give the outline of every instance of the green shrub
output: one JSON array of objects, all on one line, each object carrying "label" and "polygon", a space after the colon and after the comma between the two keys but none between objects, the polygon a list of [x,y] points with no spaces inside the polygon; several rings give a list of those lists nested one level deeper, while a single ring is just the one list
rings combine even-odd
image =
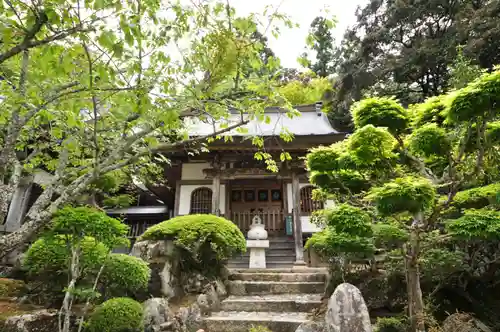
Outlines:
[{"label": "green shrub", "polygon": [[371,192],[367,197],[375,202],[377,209],[381,214],[390,215],[395,213],[408,212],[413,214],[426,211],[432,207],[435,202],[436,195],[436,191],[431,182],[423,178],[410,177],[398,178],[379,187],[373,188]]},{"label": "green shrub", "polygon": [[168,220],[151,227],[141,236],[139,240],[156,240],[173,239],[177,248],[184,252],[183,263],[188,264],[187,268],[193,269],[207,272],[215,268],[219,268],[222,262],[239,253],[245,252],[246,248],[246,241],[244,236],[235,224],[226,219],[212,215],[184,215]]},{"label": "green shrub", "polygon": [[444,124],[446,120],[448,115],[449,101],[450,98],[446,95],[442,96],[437,96],[431,97],[427,99],[422,103],[416,105],[412,108],[414,112],[413,117],[413,125],[417,128],[429,123],[435,123],[440,126]]},{"label": "green shrub", "polygon": [[458,90],[451,103],[449,113],[449,117],[453,120],[466,122],[489,113],[490,114],[498,112],[498,106],[500,103],[500,70],[497,70],[490,73],[483,74],[481,77],[469,84],[463,89]]},{"label": "green shrub", "polygon": [[424,156],[429,156],[436,155],[445,157],[450,151],[451,147],[451,143],[447,136],[446,131],[435,124],[427,124],[415,130],[409,137],[409,146],[411,151],[416,154]]},{"label": "green shrub", "polygon": [[389,129],[393,133],[401,133],[409,126],[410,119],[406,110],[394,99],[388,98],[372,97],[374,98],[366,98],[354,104],[351,109],[356,130],[368,125],[372,125],[376,127],[384,127]]},{"label": "green shrub", "polygon": [[142,332],[144,328],[143,319],[143,308],[141,304],[133,299],[123,297],[108,300],[96,308],[92,314],[87,325],[86,331],[91,332]]},{"label": "green shrub", "polygon": [[494,203],[500,203],[500,183],[493,183],[493,184],[461,191],[456,194],[452,203],[453,206],[459,208],[481,208]]},{"label": "green shrub", "polygon": [[372,125],[367,125],[357,131],[348,138],[348,145],[356,165],[361,168],[368,168],[381,167],[386,168],[389,162],[394,159],[396,155],[393,150],[397,142],[395,138],[391,135],[387,129],[383,128],[375,127]]},{"label": "green shrub", "polygon": [[133,295],[147,289],[151,273],[151,271],[146,262],[136,257],[123,254],[111,254],[107,260],[100,281],[104,287],[106,296],[129,295]]},{"label": "green shrub", "polygon": [[[70,266],[71,254],[71,250],[68,244],[68,236],[60,235],[47,238],[42,238],[34,242],[27,251],[23,260],[23,266],[31,276],[47,276],[49,280],[53,280],[58,276],[66,277]],[[91,272],[95,272],[104,262],[109,251],[108,247],[91,237],[85,237],[81,243],[81,249],[80,262],[83,276]],[[62,289],[65,285],[60,285]]]},{"label": "green shrub", "polygon": [[103,243],[110,248],[113,248],[129,244],[126,236],[128,232],[128,226],[124,224],[119,220],[108,216],[102,211],[88,207],[65,207],[56,213],[52,221],[51,234],[65,234],[74,236],[78,242],[80,235],[90,236]]},{"label": "green shrub", "polygon": [[375,328],[375,332],[403,332],[407,331],[407,323],[405,318],[393,317],[378,317],[376,323]]}]

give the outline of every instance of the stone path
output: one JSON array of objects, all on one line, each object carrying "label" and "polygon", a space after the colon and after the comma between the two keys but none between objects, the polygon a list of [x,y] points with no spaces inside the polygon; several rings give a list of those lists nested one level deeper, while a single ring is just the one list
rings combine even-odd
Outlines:
[{"label": "stone path", "polygon": [[205,318],[207,332],[248,332],[251,327],[264,326],[274,332],[294,332],[301,323],[308,321],[310,312],[321,305],[321,298],[325,286],[326,272],[321,269],[304,269],[299,270],[287,269],[243,270],[235,271],[230,275],[229,296],[221,304],[221,311],[213,313],[210,317]]}]

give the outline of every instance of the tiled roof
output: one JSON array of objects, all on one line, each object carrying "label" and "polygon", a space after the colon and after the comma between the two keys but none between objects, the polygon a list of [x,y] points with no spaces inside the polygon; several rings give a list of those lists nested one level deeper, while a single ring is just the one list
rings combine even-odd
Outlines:
[{"label": "tiled roof", "polygon": [[[231,136],[274,136],[285,130],[296,136],[304,136],[325,135],[338,134],[339,132],[332,127],[326,115],[322,112],[316,109],[316,104],[297,106],[295,108],[300,112],[300,116],[294,116],[290,118],[285,110],[278,108],[269,108],[265,110],[265,115],[270,118],[269,124],[264,121],[252,120],[243,127],[247,128],[247,132],[243,133],[233,130],[224,134]],[[202,121],[197,118],[186,118],[185,123],[189,136],[199,136],[208,135],[214,132],[214,123],[213,119]],[[229,121],[217,121],[215,124],[215,130],[220,130],[220,124],[225,123],[229,125],[236,124],[241,121],[241,115],[235,113],[230,116]]]}]

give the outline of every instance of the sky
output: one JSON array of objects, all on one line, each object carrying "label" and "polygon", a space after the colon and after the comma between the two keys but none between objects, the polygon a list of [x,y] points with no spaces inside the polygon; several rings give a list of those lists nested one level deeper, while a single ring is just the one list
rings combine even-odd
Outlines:
[{"label": "sky", "polygon": [[347,27],[355,23],[355,11],[358,6],[364,6],[369,0],[261,0],[233,0],[229,3],[236,8],[236,13],[242,15],[254,12],[262,12],[267,5],[271,5],[276,8],[278,5],[280,12],[288,14],[294,23],[298,23],[301,27],[290,30],[283,27],[280,37],[276,40],[268,31],[269,46],[281,60],[282,67],[299,67],[296,60],[299,55],[304,52],[305,40],[309,29],[309,25],[316,16],[325,15],[325,9],[329,10],[326,15],[335,16],[337,24],[333,32],[334,37],[338,43],[342,38],[343,34]]}]

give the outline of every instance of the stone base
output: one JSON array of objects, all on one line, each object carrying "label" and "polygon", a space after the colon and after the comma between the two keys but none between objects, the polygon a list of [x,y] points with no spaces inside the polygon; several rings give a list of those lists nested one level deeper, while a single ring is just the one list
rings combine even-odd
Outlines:
[{"label": "stone base", "polygon": [[247,248],[251,248],[250,249],[249,268],[266,268],[266,258],[265,249],[269,247],[269,240],[247,240]]},{"label": "stone base", "polygon": [[265,248],[251,248],[250,251],[249,268],[266,268],[266,261]]}]

